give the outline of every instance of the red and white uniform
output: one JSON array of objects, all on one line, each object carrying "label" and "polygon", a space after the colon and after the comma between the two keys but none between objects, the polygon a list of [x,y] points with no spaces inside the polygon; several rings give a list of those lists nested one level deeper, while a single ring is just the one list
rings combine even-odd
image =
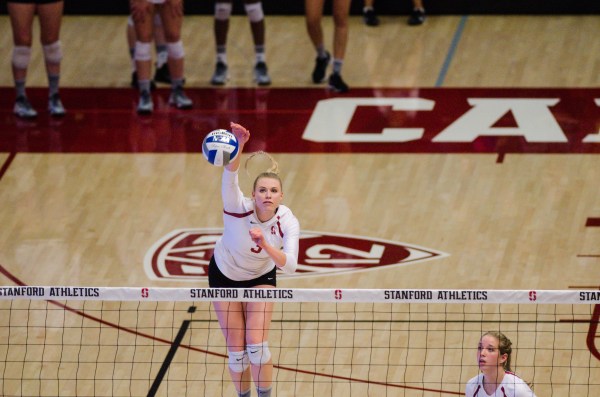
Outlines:
[{"label": "red and white uniform", "polygon": [[250,237],[249,232],[251,228],[260,227],[263,231],[263,235],[270,245],[282,249],[286,257],[286,264],[280,268],[284,273],[292,273],[296,270],[298,257],[300,227],[298,221],[289,208],[280,204],[274,217],[264,223],[259,221],[255,213],[253,199],[244,197],[239,187],[237,172],[231,172],[224,168],[222,179],[222,194],[224,209],[224,231],[222,236],[216,243],[214,251],[215,261],[220,271],[231,280],[240,281],[254,279],[272,270],[275,264],[268,254],[254,243]]},{"label": "red and white uniform", "polygon": [[527,383],[513,373],[511,372],[505,372],[505,375],[502,381],[493,394],[489,395],[485,392],[483,385],[484,379],[484,375],[480,373],[479,375],[469,380],[466,386],[466,397],[536,397],[534,393],[527,384]]}]

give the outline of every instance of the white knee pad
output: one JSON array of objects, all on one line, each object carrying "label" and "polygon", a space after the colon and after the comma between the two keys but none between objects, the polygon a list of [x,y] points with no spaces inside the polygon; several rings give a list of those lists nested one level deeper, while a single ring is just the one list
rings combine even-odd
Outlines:
[{"label": "white knee pad", "polygon": [[136,41],[135,45],[134,58],[137,61],[150,61],[151,59],[151,43],[149,42],[144,42]]},{"label": "white knee pad", "polygon": [[228,3],[220,2],[217,1],[215,4],[215,19],[217,20],[224,21],[229,19],[231,15],[232,11],[232,3]]},{"label": "white knee pad", "polygon": [[174,59],[179,59],[183,58],[185,54],[184,51],[183,46],[181,41],[176,42],[172,43],[167,43],[167,47],[168,57]]},{"label": "white knee pad", "polygon": [[62,49],[60,40],[56,42],[43,46],[43,50],[44,56],[46,63],[57,64],[61,62],[63,56]]},{"label": "white knee pad", "polygon": [[128,17],[127,21],[127,25],[131,27],[135,26],[134,25],[134,23],[132,15],[130,14]]},{"label": "white knee pad", "polygon": [[267,343],[269,342],[265,341],[259,344],[253,344],[247,345],[247,350],[249,358],[250,363],[254,365],[263,365],[267,363],[271,358],[271,354]]},{"label": "white knee pad", "polygon": [[259,2],[255,3],[245,4],[245,9],[250,21],[250,22],[254,23],[259,22],[264,19],[264,15],[263,11],[262,4],[261,2]]},{"label": "white knee pad", "polygon": [[229,361],[229,367],[233,372],[240,373],[245,371],[249,366],[249,360],[248,355],[245,350],[241,351],[235,352],[228,351]]},{"label": "white knee pad", "polygon": [[20,69],[27,69],[31,58],[31,47],[23,46],[14,46],[12,54],[12,64],[15,68]]}]

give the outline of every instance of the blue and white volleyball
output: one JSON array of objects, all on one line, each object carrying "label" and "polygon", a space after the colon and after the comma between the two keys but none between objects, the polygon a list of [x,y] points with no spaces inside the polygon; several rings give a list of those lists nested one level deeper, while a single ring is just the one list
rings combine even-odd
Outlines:
[{"label": "blue and white volleyball", "polygon": [[212,164],[219,167],[227,165],[235,159],[239,152],[239,144],[234,134],[224,129],[218,129],[212,131],[204,138],[202,146],[202,151],[205,158]]}]

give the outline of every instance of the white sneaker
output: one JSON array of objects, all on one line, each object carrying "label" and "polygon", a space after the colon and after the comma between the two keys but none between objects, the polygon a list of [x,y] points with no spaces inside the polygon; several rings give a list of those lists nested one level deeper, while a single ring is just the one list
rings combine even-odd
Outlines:
[{"label": "white sneaker", "polygon": [[223,85],[226,83],[228,75],[227,70],[228,72],[228,68],[226,64],[222,62],[217,62],[215,69],[215,71],[211,79],[210,83],[213,85]]},{"label": "white sneaker", "polygon": [[141,91],[140,96],[137,108],[137,113],[142,115],[151,114],[153,111],[153,104],[152,99],[150,93],[146,91]]},{"label": "white sneaker", "polygon": [[172,89],[169,99],[169,104],[179,109],[188,109],[192,108],[193,103],[191,99],[187,97],[183,90],[183,87],[179,86]]},{"label": "white sneaker", "polygon": [[269,85],[271,84],[271,80],[268,73],[268,69],[266,63],[264,62],[257,62],[254,68],[254,74],[255,80],[257,84],[262,86]]},{"label": "white sneaker", "polygon": [[25,96],[18,96],[15,101],[15,104],[13,110],[14,114],[22,118],[31,119],[37,117],[37,112],[32,106],[28,100]]},{"label": "white sneaker", "polygon": [[61,101],[58,93],[55,93],[49,97],[48,108],[49,112],[51,116],[60,117],[64,116],[66,113],[66,111]]}]

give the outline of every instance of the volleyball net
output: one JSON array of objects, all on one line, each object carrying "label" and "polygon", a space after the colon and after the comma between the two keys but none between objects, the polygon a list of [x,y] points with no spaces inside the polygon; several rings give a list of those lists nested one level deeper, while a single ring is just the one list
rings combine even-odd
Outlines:
[{"label": "volleyball net", "polygon": [[600,338],[598,328],[600,291],[552,290],[372,290],[350,289],[260,289],[21,287],[0,287],[0,396],[236,396],[228,370],[227,349],[211,301],[272,301],[274,305],[268,340],[273,362],[273,396],[432,396],[463,395],[467,381],[478,374],[477,347],[481,335],[488,331],[501,331],[513,341],[512,370],[531,385],[537,396],[600,396],[600,355],[597,348]]}]

